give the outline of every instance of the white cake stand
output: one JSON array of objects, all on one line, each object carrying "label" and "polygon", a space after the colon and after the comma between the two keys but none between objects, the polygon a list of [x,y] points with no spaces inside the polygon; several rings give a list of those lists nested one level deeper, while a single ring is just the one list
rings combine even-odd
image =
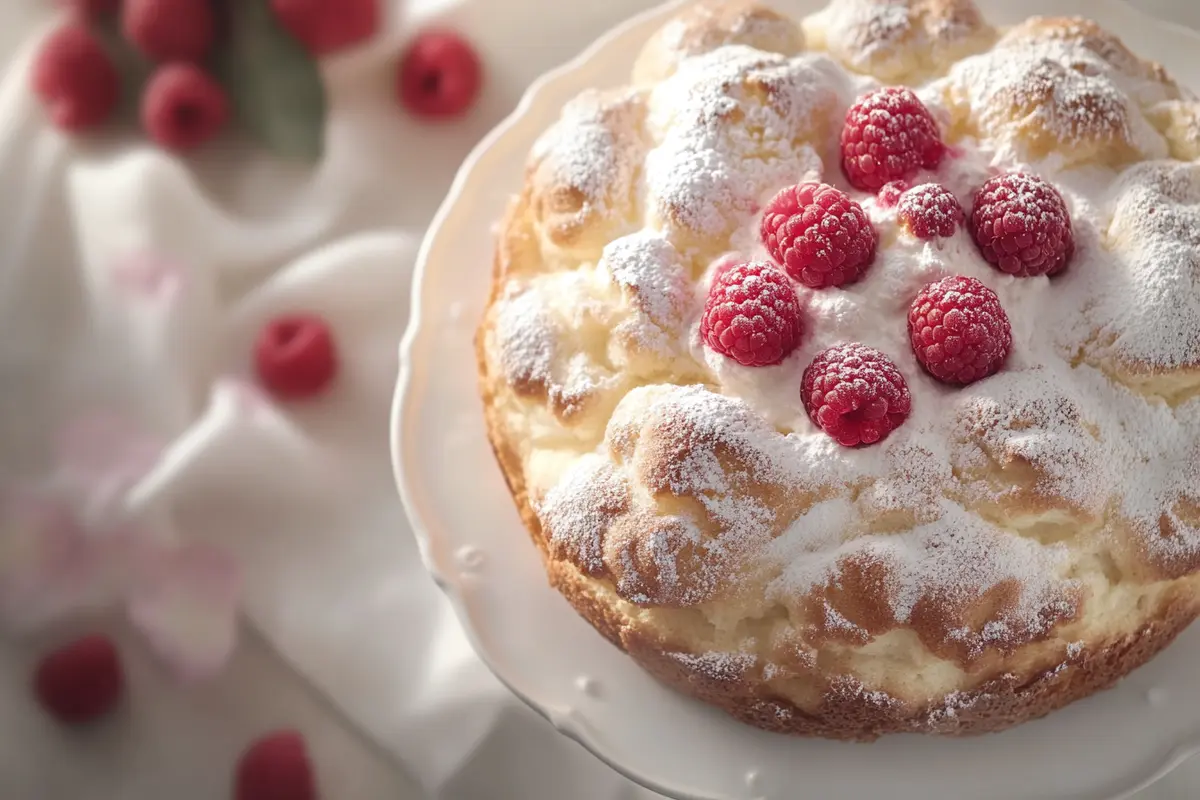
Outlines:
[{"label": "white cake stand", "polygon": [[[451,599],[480,654],[501,680],[566,734],[633,779],[670,796],[690,800],[728,800],[843,797],[940,798],[1075,800],[1122,797],[1152,782],[1200,747],[1200,685],[1193,668],[1200,660],[1200,628],[1187,632],[1171,649],[1111,690],[1010,732],[962,741],[900,735],[868,745],[790,739],[758,731],[662,687],[603,639],[549,588],[488,446],[477,396],[473,335],[488,294],[492,255],[487,223],[500,217],[508,197],[520,184],[524,159],[535,137],[556,118],[563,104],[585,87],[620,85],[640,45],[681,3],[644,13],[610,33],[575,61],[539,80],[513,115],[480,145],[458,174],[419,255],[411,324],[403,345],[402,373],[393,422],[394,459],[403,495],[429,569]],[[1185,83],[1200,88],[1200,35],[1150,18],[1117,0],[978,0],[992,22],[1011,23],[1034,14],[1083,14],[1117,32],[1132,49],[1161,61]],[[818,0],[792,0],[777,4],[798,16],[818,9]]]}]

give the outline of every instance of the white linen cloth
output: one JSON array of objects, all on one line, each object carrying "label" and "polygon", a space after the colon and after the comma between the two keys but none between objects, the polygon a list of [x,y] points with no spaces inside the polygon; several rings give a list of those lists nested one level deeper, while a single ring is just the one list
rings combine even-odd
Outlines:
[{"label": "white linen cloth", "polygon": [[[386,34],[366,48],[322,64],[331,97],[326,158],[314,169],[279,162],[250,142],[231,137],[184,161],[151,148],[130,128],[103,137],[72,140],[49,128],[28,88],[28,54],[6,75],[0,94],[0,178],[6,197],[0,220],[0,612],[6,636],[41,632],[99,610],[132,623],[128,644],[154,654],[184,684],[217,679],[235,641],[234,614],[239,607],[292,664],[399,761],[431,796],[621,798],[645,796],[514,701],[473,654],[445,601],[422,569],[389,472],[387,420],[396,373],[396,348],[408,316],[408,284],[420,234],[463,156],[538,73],[575,53],[599,30],[641,4],[619,2],[569,19],[570,35],[545,39],[530,26],[535,9],[427,1],[392,7]],[[394,58],[410,32],[435,21],[463,31],[479,45],[489,73],[484,100],[467,120],[427,125],[398,111],[390,91]],[[251,356],[255,335],[273,314],[313,310],[330,321],[341,353],[341,370],[331,393],[315,401],[278,405],[254,385]],[[477,773],[470,765],[499,757],[512,769]]]}]

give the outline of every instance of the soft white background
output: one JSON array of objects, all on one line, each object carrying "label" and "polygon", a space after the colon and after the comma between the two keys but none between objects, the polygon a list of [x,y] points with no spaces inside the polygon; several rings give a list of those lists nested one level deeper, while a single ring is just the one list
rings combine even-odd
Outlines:
[{"label": "soft white background", "polygon": [[[366,706],[342,699],[340,710],[292,672],[260,637],[248,632],[229,672],[213,684],[184,692],[169,682],[132,641],[124,648],[133,688],[127,707],[97,730],[79,734],[59,732],[32,707],[27,687],[30,668],[41,648],[62,638],[61,631],[52,639],[16,646],[0,641],[0,796],[8,800],[138,800],[171,796],[185,800],[217,800],[226,796],[232,762],[248,741],[274,726],[296,726],[309,736],[324,797],[337,800],[418,799],[417,779],[440,786],[439,797],[467,800],[629,800],[648,796],[623,784],[515,703],[490,720],[492,735],[478,741],[474,732],[434,724],[435,709],[407,703],[409,712],[429,714],[430,740],[456,736],[465,749],[448,748],[456,777],[438,776],[438,754],[418,750],[420,726],[389,725]],[[424,0],[425,7],[447,6],[464,25],[487,27],[491,90],[479,114],[453,136],[450,146],[462,151],[515,102],[521,88],[535,75],[570,56],[607,27],[650,3],[634,0],[606,0],[602,3],[562,4],[541,0],[467,0],[441,3]],[[46,12],[31,0],[9,0],[0,7],[0,50],[4,60]],[[449,662],[428,667],[461,671],[465,697],[491,698],[497,689],[477,666],[461,660],[461,641],[452,630],[444,635]],[[421,195],[409,212],[413,220],[431,212],[450,177],[450,163],[435,166],[404,191]],[[1200,762],[1193,761],[1142,795],[1147,800],[1200,796]],[[1142,0],[1139,4],[1165,16],[1200,27],[1200,6],[1188,0]],[[571,14],[566,34],[548,43],[527,26],[542,13]],[[412,602],[441,607],[433,584],[415,572],[409,579]],[[354,658],[324,659],[308,673],[328,686]],[[369,738],[351,729],[347,713],[375,735]],[[304,643],[280,634],[291,652],[304,652]],[[379,633],[403,641],[404,630]],[[392,742],[392,753],[372,741]],[[470,699],[459,717],[471,714]],[[345,644],[327,641],[328,649]]]}]

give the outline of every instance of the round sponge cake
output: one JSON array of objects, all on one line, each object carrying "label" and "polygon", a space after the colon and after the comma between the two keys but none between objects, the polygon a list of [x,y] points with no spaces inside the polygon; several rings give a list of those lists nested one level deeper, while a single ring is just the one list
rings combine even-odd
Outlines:
[{"label": "round sponge cake", "polygon": [[[491,442],[552,583],[593,626],[655,676],[752,724],[782,732],[861,740],[892,732],[971,733],[997,730],[1037,717],[1114,682],[1168,644],[1200,611],[1200,175],[1197,101],[1160,67],[1133,54],[1114,35],[1083,19],[1035,18],[1007,31],[991,27],[969,0],[842,0],[803,21],[736,0],[690,6],[648,41],[625,88],[585,93],[569,104],[531,152],[525,181],[499,228],[492,297],[478,334],[480,382]],[[967,230],[926,242],[899,222],[895,204],[849,188],[839,166],[839,135],[850,104],[871,89],[900,83],[914,89],[937,122],[949,152],[937,170],[916,177],[945,185],[969,212],[977,188],[998,172],[1031,172],[1055,185],[1070,211],[1076,250],[1067,270],[1052,277],[1012,278],[986,263]],[[762,208],[777,191],[807,179],[835,184],[861,204],[879,237],[875,259],[858,283],[816,290],[794,284],[805,330],[799,346],[777,366],[747,367],[708,348],[698,329],[709,285],[731,262],[771,260],[758,234]],[[1012,351],[1000,372],[963,388],[936,382],[914,358],[906,325],[909,306],[923,286],[953,274],[977,278],[996,293],[1012,324]],[[892,358],[911,391],[911,416],[882,442],[844,448],[809,420],[800,393],[803,371],[818,353],[848,341],[864,343]]]}]

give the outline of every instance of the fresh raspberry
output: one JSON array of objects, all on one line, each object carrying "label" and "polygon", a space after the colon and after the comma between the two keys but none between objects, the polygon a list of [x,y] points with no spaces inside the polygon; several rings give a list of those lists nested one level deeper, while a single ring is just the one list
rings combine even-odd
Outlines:
[{"label": "fresh raspberry", "polygon": [[877,195],[877,200],[881,207],[885,208],[889,208],[897,204],[902,194],[909,189],[909,185],[907,181],[901,180],[886,183],[879,191]]},{"label": "fresh raspberry", "polygon": [[1063,197],[1055,187],[1037,176],[1020,173],[1009,173],[990,178],[975,194],[973,209],[969,219],[969,228],[984,258],[1005,273],[1020,277],[1057,274],[1066,267],[1074,251],[1074,240],[1070,217]]},{"label": "fresh raspberry", "polygon": [[881,440],[903,423],[910,413],[911,399],[907,384],[895,364],[886,354],[859,342],[834,346],[820,353],[805,370],[802,381],[802,399],[806,410],[813,421],[840,444],[847,447],[872,444]]},{"label": "fresh raspberry", "polygon": [[900,198],[897,212],[900,223],[919,240],[930,240],[940,237],[944,238],[952,236],[964,220],[964,213],[953,193],[941,185],[934,183],[927,183],[912,188],[904,192]]},{"label": "fresh raspberry", "polygon": [[34,678],[34,692],[43,708],[56,719],[65,724],[81,724],[93,721],[112,710],[123,693],[124,675],[116,648],[109,638],[99,635],[92,635],[78,640],[46,656],[37,667]]},{"label": "fresh raspberry", "polygon": [[229,103],[223,88],[199,67],[185,62],[160,66],[147,84],[142,98],[141,115],[143,126],[152,140],[166,149],[182,152],[194,149],[214,138],[226,124],[230,115]]},{"label": "fresh raspberry", "polygon": [[107,15],[113,14],[120,10],[121,0],[64,0],[63,5],[72,11],[80,15],[83,19],[94,20],[99,19]]},{"label": "fresh raspberry", "polygon": [[794,278],[807,286],[817,289],[848,284],[858,280],[875,257],[876,234],[861,206],[838,189],[821,183],[807,182],[783,189],[768,203],[761,220],[762,239],[773,258]]},{"label": "fresh raspberry", "polygon": [[234,776],[234,800],[316,800],[317,794],[313,770],[304,739],[297,731],[285,730],[269,734],[255,741],[239,759]]},{"label": "fresh raspberry", "polygon": [[338,360],[330,328],[324,320],[314,315],[300,314],[277,318],[270,322],[261,332],[255,348],[255,364],[261,382],[276,397],[291,400],[305,399],[319,394],[331,383],[338,369]]},{"label": "fresh raspberry", "polygon": [[282,25],[314,55],[320,57],[354,46],[372,38],[380,28],[379,0],[271,0],[271,7]]},{"label": "fresh raspberry", "polygon": [[903,87],[884,87],[864,95],[848,110],[841,136],[842,169],[852,185],[860,190],[875,191],[891,181],[908,178],[921,168],[934,169],[940,162],[945,150],[936,122],[925,106],[911,90]]},{"label": "fresh raspberry", "polygon": [[417,115],[430,118],[443,118],[461,115],[473,104],[480,91],[482,83],[482,67],[478,55],[469,43],[452,32],[430,31],[421,34],[411,43],[399,62],[397,77],[397,95],[400,103]]},{"label": "fresh raspberry", "polygon": [[32,88],[45,105],[52,122],[62,130],[77,132],[93,128],[105,122],[116,109],[120,98],[120,77],[112,59],[96,37],[80,22],[69,22],[53,32],[43,41],[32,65]]},{"label": "fresh raspberry", "polygon": [[736,264],[726,269],[715,278],[710,288],[700,326],[701,336],[714,351],[731,358],[745,366],[766,366],[780,363],[799,343],[803,330],[799,301],[790,280],[774,266],[759,262]]},{"label": "fresh raspberry", "polygon": [[207,56],[215,40],[216,22],[212,0],[124,0],[122,12],[122,28],[125,38],[147,57],[156,62],[180,61],[199,62]]},{"label": "fresh raspberry", "polygon": [[997,295],[977,279],[963,276],[952,276],[927,285],[916,296],[909,311],[908,326],[910,341],[916,358],[934,378],[945,383],[967,385],[999,371],[1010,351],[1012,343],[1011,325]]}]

